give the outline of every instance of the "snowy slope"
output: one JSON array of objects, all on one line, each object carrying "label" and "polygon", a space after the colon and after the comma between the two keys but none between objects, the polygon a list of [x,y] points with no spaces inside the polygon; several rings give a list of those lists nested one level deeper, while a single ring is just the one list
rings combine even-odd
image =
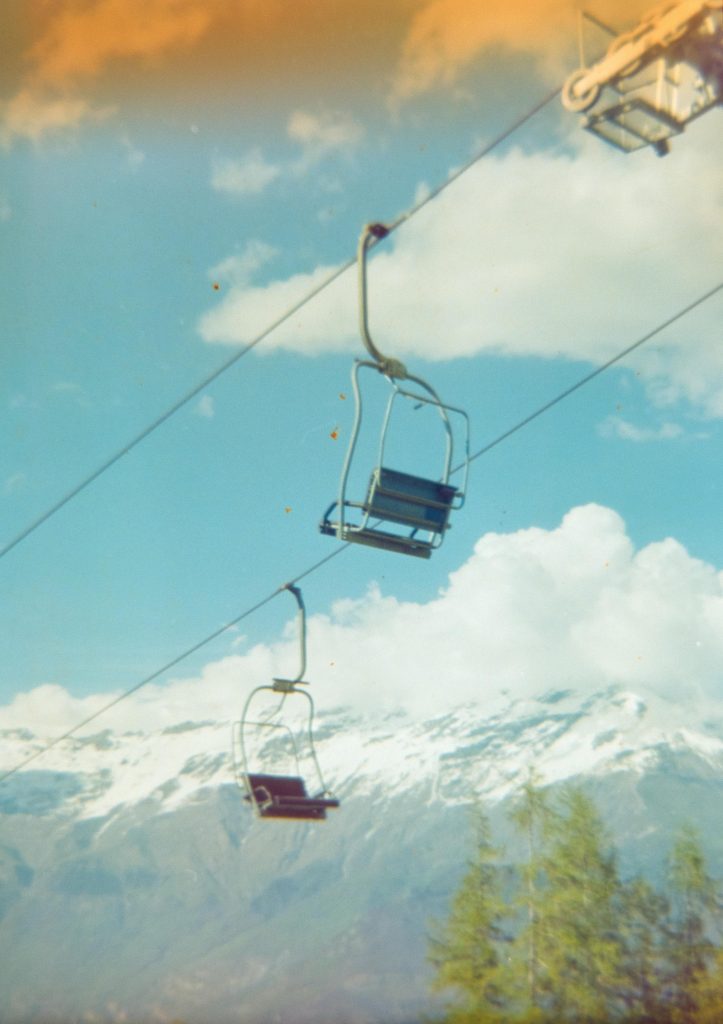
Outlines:
[{"label": "snowy slope", "polygon": [[[0,790],[0,1019],[9,1024],[122,1020],[310,1024],[410,1024],[431,1009],[426,946],[430,919],[443,916],[471,849],[469,806],[481,798],[512,857],[515,849],[506,811],[531,765],[551,784],[581,779],[591,790],[623,853],[623,867],[653,874],[661,869],[673,830],[685,819],[700,826],[712,872],[723,874],[718,810],[723,789],[723,732],[720,721],[703,711],[611,688],[590,696],[562,690],[524,701],[498,696],[487,704],[462,706],[421,722],[401,713],[367,717],[340,708],[318,715],[318,754],[328,781],[343,803],[323,824],[254,821],[233,780],[230,722],[188,722],[154,733],[104,731],[67,741],[7,780]],[[9,768],[48,739],[17,729],[2,735],[2,764]],[[265,748],[277,761],[278,741],[271,738]]]},{"label": "snowy slope", "polygon": [[[513,793],[527,769],[533,764],[548,783],[624,769],[643,770],[654,761],[662,744],[672,750],[688,749],[717,768],[723,767],[723,729],[697,711],[612,688],[581,700],[573,691],[550,692],[536,700],[508,700],[498,695],[488,706],[468,704],[427,721],[415,721],[401,712],[376,717],[355,715],[341,708],[316,717],[317,750],[327,782],[340,796],[369,794],[382,786],[389,796],[422,786],[428,787],[429,799],[463,803],[479,797],[495,802]],[[105,816],[136,803],[151,799],[163,812],[171,812],[193,797],[200,788],[233,782],[232,722],[185,722],[156,733],[113,733],[110,729],[63,742],[0,788],[0,808],[34,811],[28,800],[52,806],[55,813],[81,818]],[[25,730],[0,731],[3,771],[40,749],[51,739]],[[266,757],[261,767],[274,769],[272,743],[267,743]]]}]

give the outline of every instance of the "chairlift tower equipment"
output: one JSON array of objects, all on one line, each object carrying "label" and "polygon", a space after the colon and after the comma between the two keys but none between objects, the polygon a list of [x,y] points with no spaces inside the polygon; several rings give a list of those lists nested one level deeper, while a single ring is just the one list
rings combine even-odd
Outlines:
[{"label": "chairlift tower equipment", "polygon": [[[618,36],[592,15],[580,11],[580,49],[581,67],[570,75],[563,86],[562,101],[567,110],[583,113],[582,126],[624,152],[630,152],[650,145],[660,157],[669,151],[670,139],[683,131],[686,125],[723,101],[723,0],[668,0],[649,12],[633,30]],[[585,62],[582,35],[585,19],[615,36],[603,57],[587,68]]]}]

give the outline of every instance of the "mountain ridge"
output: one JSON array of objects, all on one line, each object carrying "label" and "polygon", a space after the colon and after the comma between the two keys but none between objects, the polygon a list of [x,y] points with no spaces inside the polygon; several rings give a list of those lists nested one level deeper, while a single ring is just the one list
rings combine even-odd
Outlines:
[{"label": "mountain ridge", "polygon": [[[318,758],[342,805],[320,824],[255,821],[233,779],[230,723],[191,720],[152,733],[100,730],[49,751],[46,760],[11,777],[0,790],[0,950],[4,965],[0,1014],[8,1024],[133,1020],[255,1024],[272,1021],[409,1024],[438,1005],[429,997],[426,949],[429,920],[443,918],[471,851],[470,808],[480,801],[513,861],[522,852],[506,813],[533,765],[547,786],[583,783],[594,797],[618,847],[622,871],[660,877],[673,830],[692,816],[699,828],[713,875],[723,867],[716,812],[723,783],[723,738],[714,708],[677,706],[651,695],[610,687],[593,693],[560,688],[523,701],[501,694],[420,720],[399,711],[368,714],[337,708],[318,715]],[[3,732],[6,764],[27,755],[45,740],[26,729]]]}]

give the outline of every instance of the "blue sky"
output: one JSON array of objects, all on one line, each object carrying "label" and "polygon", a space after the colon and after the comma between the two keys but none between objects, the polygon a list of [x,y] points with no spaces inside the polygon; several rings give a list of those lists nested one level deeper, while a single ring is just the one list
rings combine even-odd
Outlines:
[{"label": "blue sky", "polygon": [[[222,71],[205,90],[191,74],[192,59],[215,29],[192,21],[201,8],[189,1],[174,9],[189,25],[183,46],[173,35],[119,55],[100,51],[75,71],[50,16],[24,28],[18,60],[3,72],[0,231],[5,258],[0,293],[4,330],[0,348],[0,546],[7,542],[285,310],[291,301],[352,255],[364,222],[393,219],[552,88],[574,61],[574,38],[510,44],[503,26],[457,57],[450,43],[442,69],[420,57],[418,19],[445,4],[402,4],[379,42],[383,53],[319,75],[278,64],[273,89],[258,66],[225,87]],[[0,561],[5,627],[0,638],[0,702],[51,682],[78,696],[118,692],[142,678],[329,553],[337,542],[318,533],[317,522],[334,496],[352,413],[349,374],[353,357],[362,354],[356,331],[353,272],[219,379]],[[370,274],[373,331],[380,344],[470,413],[473,451],[712,287],[723,278],[719,110],[690,127],[663,161],[646,151],[625,157],[582,133],[575,117],[553,102],[507,144],[457,181],[376,250]],[[619,513],[635,549],[670,537],[712,568],[723,566],[720,469],[723,390],[720,294],[472,466],[468,500],[441,550],[428,563],[355,547],[303,583],[309,610],[326,614],[339,599],[361,599],[371,585],[402,602],[432,603],[484,534],[555,529],[571,508],[595,503]],[[249,644],[272,641],[293,612],[276,600],[242,624]],[[188,676],[239,648],[235,632],[220,638],[183,667]],[[424,457],[414,429],[405,440],[410,460]],[[168,4],[154,3],[148,11],[168,18]],[[112,18],[112,3],[89,5]]]}]

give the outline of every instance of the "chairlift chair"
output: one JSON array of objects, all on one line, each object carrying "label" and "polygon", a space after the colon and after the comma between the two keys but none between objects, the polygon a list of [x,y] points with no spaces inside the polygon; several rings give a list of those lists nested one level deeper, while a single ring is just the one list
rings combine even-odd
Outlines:
[{"label": "chairlift chair", "polygon": [[[308,691],[300,687],[309,685],[303,678],[306,666],[305,609],[300,589],[289,583],[285,588],[295,597],[298,609],[301,660],[299,673],[292,679],[274,678],[271,683],[256,687],[249,695],[245,703],[241,718],[233,727],[233,755],[236,780],[257,815],[265,819],[291,819],[315,821],[325,819],[327,810],[339,807],[339,802],[326,787],[316,753],[313,734],[314,702]],[[257,740],[265,733],[280,735],[287,754],[291,756],[296,768],[296,774],[285,774],[260,770],[251,765],[248,750],[250,733],[254,734]],[[281,715],[288,699],[299,696],[309,704],[304,739],[306,758],[312,766],[313,788],[311,795],[301,774],[300,741],[286,722],[277,720]],[[251,706],[263,691],[281,695],[279,703],[262,718],[252,719],[250,712]]]},{"label": "chairlift chair", "polygon": [[[327,509],[320,524],[320,532],[347,541],[428,559],[432,551],[442,543],[452,511],[461,507],[464,501],[469,464],[469,424],[467,414],[461,409],[444,403],[433,388],[420,377],[409,373],[402,363],[381,353],[369,335],[367,308],[366,257],[371,242],[387,237],[388,229],[382,224],[369,224],[363,229],[358,248],[360,330],[365,347],[374,360],[355,360],[352,370],[352,384],[355,401],[355,416],[341,477],[338,497]],[[385,446],[396,400],[410,400],[416,405],[430,406],[438,410],[445,435],[445,454],[439,479],[430,479],[385,465]],[[362,423],[362,392],[359,379],[361,369],[370,369],[385,376],[391,388],[382,424],[377,463],[371,474],[365,497],[361,500],[352,500],[348,495],[349,476]],[[453,468],[454,436],[450,414],[461,417],[464,425],[464,457],[462,466]],[[461,487],[450,484],[450,475],[458,468],[464,469]],[[356,519],[349,519],[350,510],[356,510]]]}]

